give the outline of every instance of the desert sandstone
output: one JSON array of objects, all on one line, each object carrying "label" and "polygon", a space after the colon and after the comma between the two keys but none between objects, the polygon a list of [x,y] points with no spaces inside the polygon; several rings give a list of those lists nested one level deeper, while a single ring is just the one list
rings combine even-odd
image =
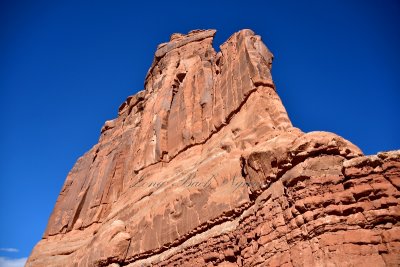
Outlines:
[{"label": "desert sandstone", "polygon": [[184,34],[173,34],[168,42],[159,45],[144,82],[144,90],[128,97],[119,108],[117,118],[106,122],[102,128],[98,144],[80,158],[68,175],[50,218],[42,240],[36,245],[25,266],[222,266],[400,266],[400,151],[384,152],[365,157],[359,148],[336,134],[325,132],[304,132],[293,126],[279,97],[271,76],[273,55],[254,31],[246,29],[233,34],[216,52],[212,45],[215,30],[197,30]]}]

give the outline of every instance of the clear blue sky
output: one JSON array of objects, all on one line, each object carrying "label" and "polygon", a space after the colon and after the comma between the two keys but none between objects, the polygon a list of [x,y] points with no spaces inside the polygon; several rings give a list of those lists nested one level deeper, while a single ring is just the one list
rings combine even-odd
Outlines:
[{"label": "clear blue sky", "polygon": [[[16,1],[0,3],[0,98],[1,120],[0,143],[0,264],[6,258],[20,258],[28,256],[35,243],[39,241],[66,176],[79,156],[92,147],[97,142],[103,121],[116,117],[118,107],[128,96],[142,89],[145,75],[152,61],[157,44],[167,41],[171,33],[201,28],[214,28],[218,30],[215,41],[215,48],[234,32],[244,28],[250,28],[260,35],[275,56],[273,75],[279,93],[295,126],[305,131],[322,130],[334,132],[355,143],[367,154],[400,148],[400,3],[395,1],[266,1],[147,1],[144,5],[136,1],[83,1]],[[14,247],[19,252],[8,252],[1,249]]]}]

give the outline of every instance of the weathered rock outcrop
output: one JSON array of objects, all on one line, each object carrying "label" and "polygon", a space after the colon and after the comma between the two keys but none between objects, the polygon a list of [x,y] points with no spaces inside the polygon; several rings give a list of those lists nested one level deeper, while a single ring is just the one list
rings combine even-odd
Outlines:
[{"label": "weathered rock outcrop", "polygon": [[292,125],[275,89],[271,76],[272,55],[260,38],[250,30],[243,30],[232,35],[221,47],[218,53],[211,47],[215,30],[197,30],[186,35],[174,34],[169,42],[159,45],[145,81],[145,89],[130,97],[120,106],[117,118],[106,122],[101,131],[100,142],[78,160],[66,179],[42,240],[37,244],[29,258],[26,266],[400,266],[400,151],[381,153],[375,156],[364,156],[356,146],[335,134],[324,132],[304,133]]}]

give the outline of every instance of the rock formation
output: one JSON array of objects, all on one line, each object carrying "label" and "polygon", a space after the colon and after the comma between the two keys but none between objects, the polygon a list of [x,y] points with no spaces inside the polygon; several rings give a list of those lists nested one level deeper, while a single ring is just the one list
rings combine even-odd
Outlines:
[{"label": "rock formation", "polygon": [[382,266],[400,266],[400,151],[385,152],[372,156],[364,156],[358,147],[335,134],[324,132],[305,133],[293,127],[277,93],[271,76],[272,54],[257,35],[250,30],[242,30],[232,35],[216,52],[212,45],[215,30],[198,30],[185,34],[173,34],[169,42],[159,45],[145,80],[145,89],[130,97],[120,106],[117,118],[104,124],[98,144],[79,159],[67,177],[42,239],[35,247],[26,266]]}]

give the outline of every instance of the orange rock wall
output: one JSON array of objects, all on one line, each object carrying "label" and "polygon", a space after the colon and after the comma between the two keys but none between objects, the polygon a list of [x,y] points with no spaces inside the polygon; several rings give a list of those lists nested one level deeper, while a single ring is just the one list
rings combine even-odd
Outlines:
[{"label": "orange rock wall", "polygon": [[293,126],[277,93],[271,76],[272,54],[257,35],[250,30],[242,30],[232,35],[217,52],[211,47],[215,30],[198,30],[185,34],[173,34],[169,42],[159,45],[145,81],[144,90],[128,98],[119,108],[117,118],[106,122],[102,128],[99,143],[79,159],[67,177],[41,241],[36,245],[27,262],[27,266],[272,266],[398,266],[400,245],[399,221],[400,151],[394,151],[366,157],[354,144],[332,133],[320,132],[304,133]]}]

